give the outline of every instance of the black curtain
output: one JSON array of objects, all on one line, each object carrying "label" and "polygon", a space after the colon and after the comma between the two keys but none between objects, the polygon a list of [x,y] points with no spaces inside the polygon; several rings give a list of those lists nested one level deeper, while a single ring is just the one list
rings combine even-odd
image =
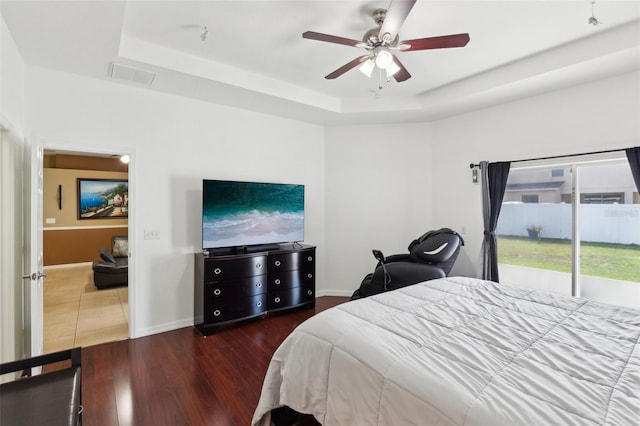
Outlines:
[{"label": "black curtain", "polygon": [[483,254],[483,279],[499,282],[497,251],[497,241],[495,233],[508,178],[510,166],[510,162],[500,162],[490,163],[484,162],[480,164],[483,171],[483,205],[484,227]]},{"label": "black curtain", "polygon": [[625,150],[629,163],[636,186],[640,193],[640,147],[635,147],[633,148],[629,148]]}]

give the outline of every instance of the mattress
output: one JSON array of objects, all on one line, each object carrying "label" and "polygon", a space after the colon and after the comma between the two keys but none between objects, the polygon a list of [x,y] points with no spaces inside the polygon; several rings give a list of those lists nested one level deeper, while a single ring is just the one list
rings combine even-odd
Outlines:
[{"label": "mattress", "polygon": [[270,425],[270,410],[287,405],[300,413],[312,414],[323,425],[570,425],[640,425],[640,311],[582,299],[523,289],[470,278],[456,277],[433,280],[336,306],[309,319],[292,332],[273,355],[263,385],[261,396],[252,421],[253,425]]}]

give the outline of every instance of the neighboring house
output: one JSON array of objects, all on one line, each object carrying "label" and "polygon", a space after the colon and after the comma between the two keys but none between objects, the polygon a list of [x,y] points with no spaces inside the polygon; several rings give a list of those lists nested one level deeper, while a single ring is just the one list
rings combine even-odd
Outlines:
[{"label": "neighboring house", "polygon": [[[570,203],[572,194],[572,180],[571,167],[561,167],[527,170],[511,170],[503,202],[542,203]],[[588,167],[581,169],[580,203],[585,204],[640,204],[640,197],[632,176],[626,165],[622,164],[615,165],[600,165],[596,167]]]}]

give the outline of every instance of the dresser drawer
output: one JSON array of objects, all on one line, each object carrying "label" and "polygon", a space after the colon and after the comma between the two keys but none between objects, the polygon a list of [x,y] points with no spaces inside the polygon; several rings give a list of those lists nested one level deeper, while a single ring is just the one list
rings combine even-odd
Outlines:
[{"label": "dresser drawer", "polygon": [[314,275],[312,270],[295,270],[293,271],[278,271],[273,273],[269,270],[268,281],[269,291],[273,290],[277,290],[280,288],[290,288],[304,286],[308,285],[314,282]]},{"label": "dresser drawer", "polygon": [[266,281],[266,274],[231,281],[207,283],[204,288],[205,294],[205,303],[211,303],[222,300],[232,302],[233,298],[254,296],[260,294],[265,293],[267,288]]},{"label": "dresser drawer", "polygon": [[264,274],[266,271],[266,258],[265,254],[260,256],[254,256],[229,259],[208,259],[205,262],[205,269],[204,274],[206,282],[210,282],[226,280],[231,280]]},{"label": "dresser drawer", "polygon": [[315,292],[313,286],[304,286],[300,287],[297,287],[285,289],[281,289],[268,293],[267,309],[272,310],[289,307],[309,302],[315,300]]},{"label": "dresser drawer", "polygon": [[314,250],[304,250],[306,251],[283,253],[269,254],[268,259],[268,267],[270,272],[304,269],[315,270],[315,254]]},{"label": "dresser drawer", "polygon": [[252,297],[245,297],[232,300],[225,300],[224,303],[213,303],[205,305],[205,322],[210,323],[217,323],[232,320],[260,315],[266,311],[266,292]]}]

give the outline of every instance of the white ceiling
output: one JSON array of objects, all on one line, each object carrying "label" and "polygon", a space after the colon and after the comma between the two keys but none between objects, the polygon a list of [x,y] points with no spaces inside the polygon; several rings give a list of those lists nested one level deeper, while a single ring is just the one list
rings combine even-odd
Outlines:
[{"label": "white ceiling", "polygon": [[[137,85],[146,90],[156,90],[322,124],[416,121],[434,119],[583,82],[640,69],[640,1],[595,0],[594,11],[602,25],[588,25],[592,5],[590,0],[550,1],[418,1],[399,32],[401,40],[469,32],[470,42],[463,48],[402,52],[397,55],[413,77],[404,83],[367,78],[354,69],[333,81],[323,77],[366,51],[354,47],[303,39],[301,34],[308,30],[359,40],[374,24],[369,13],[379,7],[387,8],[390,1],[241,1],[61,1],[1,0],[2,15],[26,63],[112,81],[116,84],[129,84],[108,77],[111,62],[158,73],[151,87]],[[203,25],[210,29],[204,43],[200,37]]]}]

